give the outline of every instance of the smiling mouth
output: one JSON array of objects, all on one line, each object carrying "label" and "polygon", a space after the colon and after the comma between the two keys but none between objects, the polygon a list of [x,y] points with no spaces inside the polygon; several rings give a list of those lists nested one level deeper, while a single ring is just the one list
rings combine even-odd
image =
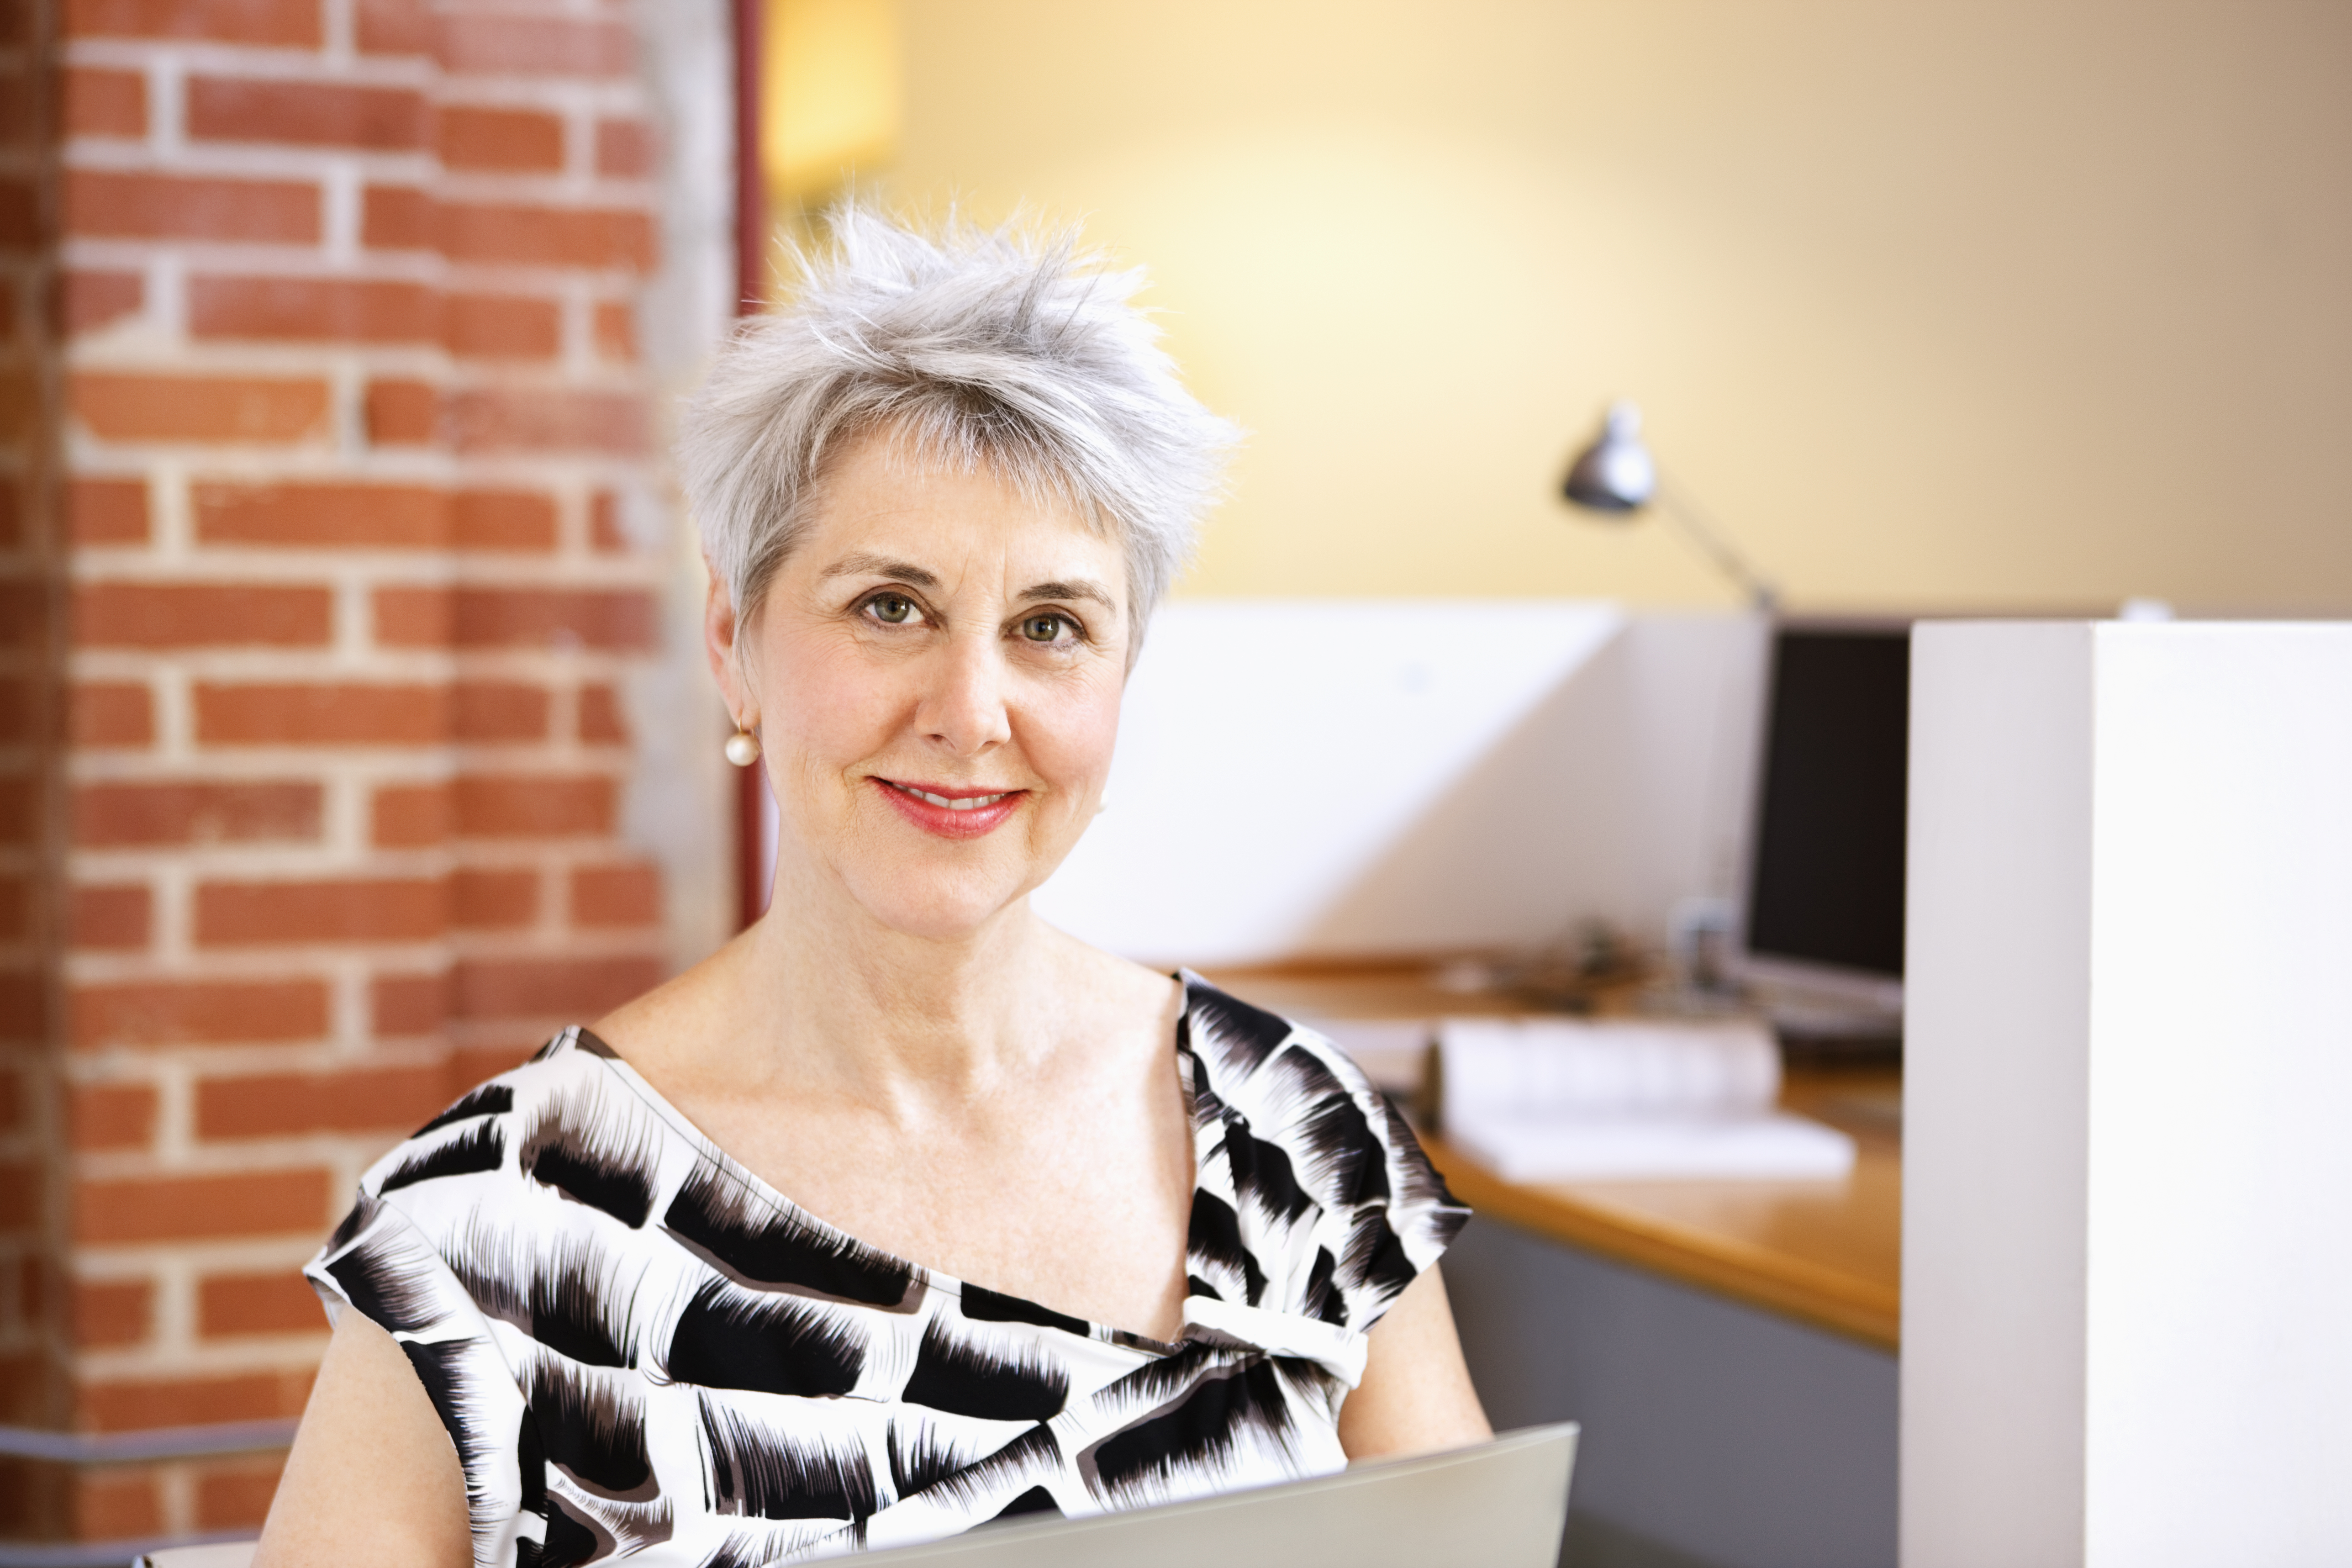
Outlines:
[{"label": "smiling mouth", "polygon": [[918,787],[887,780],[882,780],[890,788],[935,806],[953,811],[971,811],[993,805],[1020,792],[1011,791],[960,797],[952,797],[929,792]]}]

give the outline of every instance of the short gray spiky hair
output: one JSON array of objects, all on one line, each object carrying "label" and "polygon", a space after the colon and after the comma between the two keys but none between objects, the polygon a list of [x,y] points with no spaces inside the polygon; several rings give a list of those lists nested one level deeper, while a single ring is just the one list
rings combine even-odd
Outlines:
[{"label": "short gray spiky hair", "polygon": [[1239,434],[1185,391],[1153,325],[1129,298],[1145,281],[1140,270],[1113,270],[1080,244],[1075,228],[1046,234],[1017,222],[984,230],[951,217],[928,233],[854,205],[834,218],[829,247],[795,253],[801,279],[788,309],[746,321],[725,347],[682,422],[677,448],[684,488],[699,521],[705,551],[744,626],[755,619],[772,578],[802,533],[830,460],[867,433],[888,433],[925,460],[969,472],[985,466],[1034,501],[1071,504],[1124,545],[1134,626],[1129,648],[1189,556],[1198,521],[1221,491],[1224,458]]}]

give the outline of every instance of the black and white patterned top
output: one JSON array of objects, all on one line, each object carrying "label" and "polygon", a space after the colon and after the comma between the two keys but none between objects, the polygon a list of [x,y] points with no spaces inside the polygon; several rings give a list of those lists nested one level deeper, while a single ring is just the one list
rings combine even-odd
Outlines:
[{"label": "black and white patterned top", "polygon": [[810,1216],[713,1145],[590,1032],[568,1029],[529,1063],[475,1089],[367,1173],[356,1205],[306,1272],[333,1314],[347,1304],[393,1331],[456,1442],[466,1475],[477,1564],[549,1568],[624,1556],[646,1564],[740,1568],[932,1540],[1013,1514],[1089,1515],[1342,1468],[1336,1418],[1365,1363],[1365,1332],[1465,1220],[1400,1117],[1329,1041],[1186,976],[1179,1063],[1192,1083],[1196,1170],[1181,1339],[1170,1344],[1083,1321],[886,1256]]}]

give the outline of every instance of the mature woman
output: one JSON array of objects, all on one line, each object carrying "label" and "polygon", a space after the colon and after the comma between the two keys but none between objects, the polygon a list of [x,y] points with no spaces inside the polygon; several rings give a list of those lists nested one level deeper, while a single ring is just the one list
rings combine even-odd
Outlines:
[{"label": "mature woman", "polygon": [[709,661],[737,725],[730,756],[765,766],[783,819],[771,912],[708,962],[468,1094],[368,1173],[355,1207],[309,1269],[336,1328],[261,1547],[261,1563],[754,1564],[938,1538],[1006,1515],[1099,1512],[1279,1479],[1486,1436],[1434,1263],[1464,1218],[1397,1116],[1328,1042],[1186,976],[1166,977],[1088,948],[1034,918],[1026,902],[1100,809],[1126,676],[1215,483],[1229,430],[1186,395],[1129,296],[1139,279],[1102,271],[1070,244],[954,229],[928,237],[853,212],[786,313],[754,323],[729,348],[687,421],[680,453],[713,574],[705,627]]}]

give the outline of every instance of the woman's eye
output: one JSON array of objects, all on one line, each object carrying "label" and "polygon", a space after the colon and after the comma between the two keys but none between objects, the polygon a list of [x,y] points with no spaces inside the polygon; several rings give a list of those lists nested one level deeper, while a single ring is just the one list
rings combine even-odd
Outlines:
[{"label": "woman's eye", "polygon": [[892,594],[879,595],[868,601],[869,611],[880,621],[892,625],[902,625],[914,617],[917,609],[911,600],[903,595]]},{"label": "woman's eye", "polygon": [[1021,634],[1028,640],[1039,643],[1050,643],[1061,641],[1075,630],[1072,623],[1065,616],[1058,615],[1039,615],[1028,617],[1021,623]]}]

